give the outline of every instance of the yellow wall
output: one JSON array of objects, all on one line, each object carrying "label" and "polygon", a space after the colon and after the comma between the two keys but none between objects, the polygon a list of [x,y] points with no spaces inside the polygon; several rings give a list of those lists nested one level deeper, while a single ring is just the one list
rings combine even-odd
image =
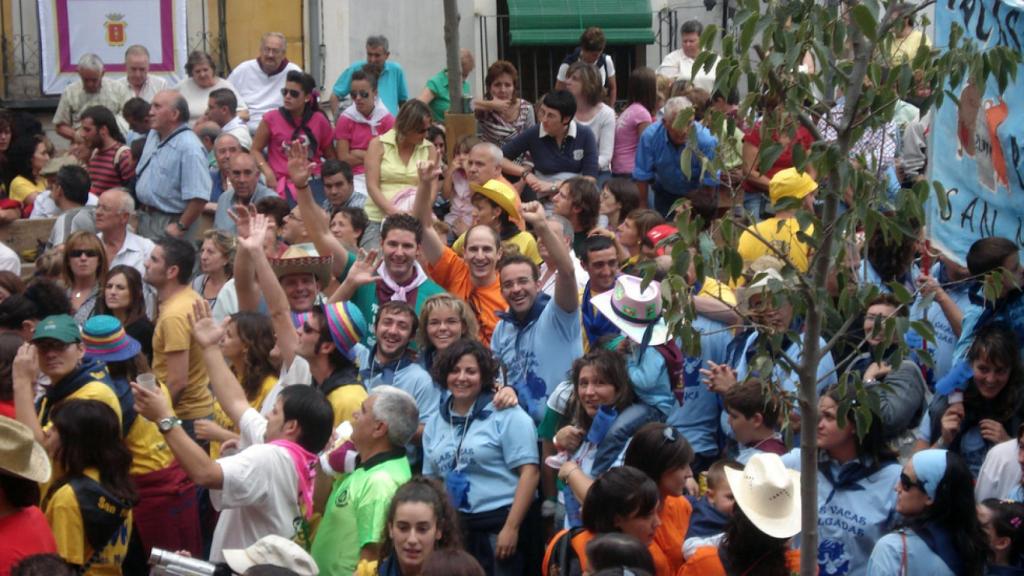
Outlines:
[{"label": "yellow wall", "polygon": [[[302,0],[226,0],[226,23],[228,50],[228,62],[233,67],[244,61],[258,56],[260,39],[265,32],[273,31],[284,33],[287,39],[287,55],[289,60],[305,69]],[[208,10],[211,33],[218,34],[218,0],[208,0]]]}]

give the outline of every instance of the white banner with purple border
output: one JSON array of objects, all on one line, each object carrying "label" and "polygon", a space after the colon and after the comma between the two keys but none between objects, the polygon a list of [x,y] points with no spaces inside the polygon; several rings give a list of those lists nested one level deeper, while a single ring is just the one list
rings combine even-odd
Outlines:
[{"label": "white banner with purple border", "polygon": [[187,57],[186,20],[186,0],[39,0],[39,12],[42,66],[42,89],[45,94],[61,94],[66,86],[77,79],[76,66],[81,56],[87,53],[95,53],[104,61],[106,71],[115,78],[124,74],[124,52],[127,47],[136,44],[144,45],[150,53],[150,72],[167,78],[172,85],[185,77],[184,66]]}]

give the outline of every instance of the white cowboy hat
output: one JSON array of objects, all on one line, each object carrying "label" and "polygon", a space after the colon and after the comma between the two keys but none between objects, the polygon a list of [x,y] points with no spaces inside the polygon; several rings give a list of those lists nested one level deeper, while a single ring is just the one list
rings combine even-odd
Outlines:
[{"label": "white cowboy hat", "polygon": [[669,331],[662,314],[662,306],[661,287],[659,282],[653,280],[645,289],[641,289],[643,279],[635,276],[622,275],[617,278],[613,289],[592,297],[591,302],[601,313],[621,330],[624,336],[637,343],[643,343],[648,329],[650,332],[649,345],[655,346],[663,344],[669,340]]},{"label": "white cowboy hat", "polygon": [[784,286],[786,285],[786,281],[780,272],[774,268],[768,268],[761,270],[757,270],[754,274],[754,280],[748,285],[741,287],[737,292],[738,307],[740,311],[745,313],[750,311],[749,305],[749,301],[752,296],[759,295],[770,296],[773,292],[773,288],[772,284]]},{"label": "white cowboy hat", "polygon": [[266,564],[288,569],[301,576],[317,576],[319,572],[317,565],[313,559],[301,546],[286,538],[276,535],[267,535],[245,549],[223,549],[224,560],[232,570],[240,575],[253,566]]},{"label": "white cowboy hat", "polygon": [[6,473],[38,483],[48,482],[51,475],[51,464],[45,449],[34,440],[33,433],[26,426],[11,418],[0,416],[0,470]]},{"label": "white cowboy hat", "polygon": [[766,534],[776,538],[790,538],[801,531],[800,477],[797,471],[787,469],[778,455],[771,453],[759,453],[751,457],[742,471],[726,467],[725,473],[736,503],[756,527]]}]

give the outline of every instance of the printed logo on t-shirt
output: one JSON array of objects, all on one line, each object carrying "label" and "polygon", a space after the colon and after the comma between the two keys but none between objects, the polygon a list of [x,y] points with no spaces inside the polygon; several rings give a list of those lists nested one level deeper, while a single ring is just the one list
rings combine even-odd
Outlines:
[{"label": "printed logo on t-shirt", "polygon": [[849,573],[851,559],[850,555],[846,553],[844,544],[840,540],[824,539],[819,543],[818,561],[820,574],[827,576],[840,576]]},{"label": "printed logo on t-shirt", "polygon": [[578,149],[573,151],[573,157],[575,161],[581,161],[583,158],[584,154],[584,150],[582,149]]}]

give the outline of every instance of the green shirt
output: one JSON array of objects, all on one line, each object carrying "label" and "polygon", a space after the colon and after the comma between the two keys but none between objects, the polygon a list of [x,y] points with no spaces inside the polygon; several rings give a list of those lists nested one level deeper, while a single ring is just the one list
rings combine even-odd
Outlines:
[{"label": "green shirt", "polygon": [[[429,104],[434,120],[439,122],[444,121],[444,116],[451,106],[449,94],[449,81],[447,69],[441,71],[427,81],[426,86],[435,96]],[[464,96],[469,96],[471,88],[468,79],[463,81],[462,92]]]},{"label": "green shirt", "polygon": [[387,509],[396,490],[411,478],[411,469],[404,449],[379,454],[362,463],[351,473],[336,481],[312,545],[311,554],[320,570],[321,576],[351,576],[358,565],[360,551],[365,545],[379,542],[386,520]]},{"label": "green shirt", "polygon": [[[371,331],[364,340],[363,344],[369,348],[375,341],[373,330],[379,306],[378,298],[377,283],[373,282],[362,286],[357,290],[350,300],[362,313]],[[436,294],[446,293],[444,289],[431,279],[428,279],[415,289],[415,301],[413,307],[418,317],[426,299]],[[356,260],[355,254],[350,251],[345,270],[337,278],[339,282],[343,282],[349,271]]]}]

